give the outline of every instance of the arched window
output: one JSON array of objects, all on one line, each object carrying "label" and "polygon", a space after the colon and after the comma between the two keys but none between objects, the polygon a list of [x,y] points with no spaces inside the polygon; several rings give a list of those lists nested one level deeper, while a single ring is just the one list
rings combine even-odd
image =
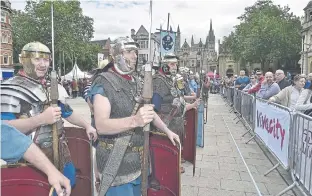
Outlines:
[{"label": "arched window", "polygon": [[1,37],[1,43],[8,43],[8,35],[4,33],[3,33]]},{"label": "arched window", "polygon": [[6,13],[7,12],[2,11],[1,12],[1,22],[7,22],[5,21]]},{"label": "arched window", "polygon": [[9,63],[9,58],[8,54],[5,53],[3,56],[3,63],[4,65],[8,65]]}]

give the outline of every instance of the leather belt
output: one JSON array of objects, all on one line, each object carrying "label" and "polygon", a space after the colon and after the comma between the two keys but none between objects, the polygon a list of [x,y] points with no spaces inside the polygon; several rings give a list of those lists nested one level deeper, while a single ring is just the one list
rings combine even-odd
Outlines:
[{"label": "leather belt", "polygon": [[[99,145],[105,149],[110,150],[112,150],[114,146],[114,144],[108,143],[103,141],[99,141]],[[143,151],[143,146],[132,146],[132,143],[129,143],[128,145],[128,149],[129,149],[133,152],[139,152]]]}]

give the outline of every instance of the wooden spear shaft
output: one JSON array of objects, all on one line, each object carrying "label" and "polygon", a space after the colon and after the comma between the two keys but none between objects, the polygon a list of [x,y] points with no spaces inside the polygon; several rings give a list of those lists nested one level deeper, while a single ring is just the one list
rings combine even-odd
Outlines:
[{"label": "wooden spear shaft", "polygon": [[[52,105],[53,107],[57,107],[58,95],[58,89],[57,74],[55,70],[54,57],[54,17],[53,15],[54,11],[53,4],[53,0],[51,3],[51,13],[52,37],[52,66],[53,68],[51,74],[51,95]],[[59,164],[59,141],[57,127],[55,122],[52,126],[52,130],[53,148],[53,161],[56,168],[59,169],[60,165]]]},{"label": "wooden spear shaft", "polygon": [[[153,94],[152,75],[152,64],[151,59],[152,52],[151,41],[152,21],[152,0],[150,0],[150,21],[149,42],[149,55],[148,57],[149,63],[145,65],[144,80],[143,92],[142,96],[146,105],[151,103],[152,96]],[[142,175],[142,196],[147,196],[148,182],[148,178],[149,164],[148,160],[149,156],[149,140],[150,124],[148,124],[143,128],[144,132],[144,139],[143,154]]]}]

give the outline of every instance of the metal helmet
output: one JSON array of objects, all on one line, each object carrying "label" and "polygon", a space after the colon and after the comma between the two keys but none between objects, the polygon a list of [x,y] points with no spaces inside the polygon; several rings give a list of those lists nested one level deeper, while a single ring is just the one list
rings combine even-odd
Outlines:
[{"label": "metal helmet", "polygon": [[[167,75],[173,75],[173,76],[177,74],[178,70],[178,58],[175,54],[171,53],[170,53],[168,54],[167,54],[163,57],[161,67],[163,72]],[[170,63],[176,63],[177,67],[177,70],[174,70],[174,71],[170,69],[169,64]]]},{"label": "metal helmet", "polygon": [[19,60],[23,67],[25,74],[30,77],[36,79],[38,79],[38,77],[36,73],[35,66],[30,59],[43,58],[50,61],[49,62],[50,64],[51,60],[51,52],[49,48],[45,45],[39,42],[33,42],[26,44],[22,49],[21,53],[19,56]]},{"label": "metal helmet", "polygon": [[[134,71],[136,70],[137,63],[137,59],[138,45],[132,38],[126,37],[121,37],[116,39],[113,43],[111,50],[111,54],[114,60],[114,67],[117,72],[122,75],[126,75],[130,74]],[[136,54],[135,55],[133,54],[132,53],[133,57],[131,57],[131,53],[132,51]],[[130,54],[126,54],[126,53],[130,53]]]}]

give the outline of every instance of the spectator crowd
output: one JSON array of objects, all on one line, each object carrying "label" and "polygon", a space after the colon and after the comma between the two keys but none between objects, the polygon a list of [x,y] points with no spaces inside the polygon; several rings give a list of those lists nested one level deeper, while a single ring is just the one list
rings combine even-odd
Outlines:
[{"label": "spectator crowd", "polygon": [[293,110],[299,111],[311,116],[312,114],[312,87],[311,83],[312,79],[312,72],[306,76],[303,74],[294,76],[292,79],[286,76],[283,70],[275,70],[275,73],[269,71],[264,74],[260,70],[249,76],[246,75],[244,70],[241,70],[239,76],[235,75],[230,77],[222,78],[221,81],[221,85],[224,87],[231,87],[242,91],[246,93],[254,95],[258,98],[260,98],[272,103],[272,102],[280,104]]}]

